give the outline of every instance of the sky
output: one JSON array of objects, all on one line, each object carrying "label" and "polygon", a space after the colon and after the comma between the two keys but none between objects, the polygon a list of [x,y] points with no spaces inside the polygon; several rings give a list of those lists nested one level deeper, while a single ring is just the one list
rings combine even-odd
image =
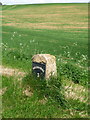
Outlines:
[{"label": "sky", "polygon": [[39,3],[88,3],[90,1],[88,0],[0,0],[1,3],[2,1],[2,4],[10,5],[15,4],[33,4],[36,3],[34,4]]}]

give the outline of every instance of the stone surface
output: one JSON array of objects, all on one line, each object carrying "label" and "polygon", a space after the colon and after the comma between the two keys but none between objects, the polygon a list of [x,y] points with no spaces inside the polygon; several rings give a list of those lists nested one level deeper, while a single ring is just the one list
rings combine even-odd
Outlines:
[{"label": "stone surface", "polygon": [[[45,76],[44,76],[47,80],[48,78],[49,80],[50,76],[55,76],[56,78],[57,74],[56,64],[56,60],[55,56],[48,54],[36,54],[38,55],[34,55],[32,58],[32,63],[37,63],[41,64],[41,68],[40,69],[42,69],[45,64],[45,70],[44,68],[45,71]],[[39,69],[40,66],[39,64],[39,68],[37,65],[36,68],[37,69]],[[32,67],[33,71],[35,69],[35,65],[33,69]],[[34,71],[36,72],[39,70]],[[41,71],[43,72],[43,70]],[[38,74],[38,73],[37,72],[37,74]],[[44,74],[43,74],[43,75],[44,75]]]}]

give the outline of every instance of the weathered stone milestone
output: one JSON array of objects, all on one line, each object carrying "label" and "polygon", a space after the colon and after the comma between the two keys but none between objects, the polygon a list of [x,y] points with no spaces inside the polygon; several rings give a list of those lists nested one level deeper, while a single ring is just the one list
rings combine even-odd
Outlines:
[{"label": "weathered stone milestone", "polygon": [[32,58],[32,71],[35,76],[36,74],[36,77],[40,77],[43,78],[48,79],[52,76],[56,77],[57,75],[56,63],[56,59],[55,56],[48,54],[36,54],[38,55],[34,55]]}]

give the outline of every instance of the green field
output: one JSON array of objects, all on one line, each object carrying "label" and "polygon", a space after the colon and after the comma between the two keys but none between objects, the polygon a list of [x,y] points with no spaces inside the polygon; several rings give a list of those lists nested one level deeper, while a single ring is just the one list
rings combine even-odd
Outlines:
[{"label": "green field", "polygon": [[[71,118],[78,117],[87,117],[87,102],[82,102],[78,99],[71,99],[64,98],[64,86],[73,84],[73,88],[82,86],[87,90],[88,76],[88,71],[87,67],[88,61],[88,4],[81,4],[52,4],[20,5],[16,5],[2,6],[2,36],[3,36],[1,45],[2,47],[2,65],[9,68],[18,69],[25,72],[30,75],[22,79],[22,87],[20,87],[20,83],[18,83],[18,79],[16,76],[10,77],[4,76],[2,77],[3,81],[2,87],[8,87],[8,89],[3,96],[3,117],[10,118],[10,117],[15,118],[21,117],[30,118],[62,118],[67,117]],[[50,87],[48,88],[45,83],[39,83],[44,85],[45,88],[35,88],[35,91],[32,85],[35,85],[35,78],[32,78],[31,72],[32,66],[32,62],[31,57],[36,54],[50,54],[56,56],[58,75],[56,87],[60,81],[60,86],[54,91],[53,91],[54,85],[55,80],[50,79],[54,82],[50,82]],[[22,95],[22,91],[27,85],[29,79],[30,86],[33,90],[33,94],[30,98]],[[50,91],[48,95],[48,101],[43,104],[40,101],[48,91]],[[59,97],[60,99],[59,102],[56,101],[58,100],[53,97]],[[52,96],[53,92],[55,92],[56,96]],[[82,95],[87,97],[83,91]],[[64,103],[60,102],[61,101],[65,101]],[[37,92],[40,91],[40,94]],[[24,81],[24,88],[23,86]],[[44,92],[45,89],[47,90]],[[30,77],[31,74],[31,79]]]}]

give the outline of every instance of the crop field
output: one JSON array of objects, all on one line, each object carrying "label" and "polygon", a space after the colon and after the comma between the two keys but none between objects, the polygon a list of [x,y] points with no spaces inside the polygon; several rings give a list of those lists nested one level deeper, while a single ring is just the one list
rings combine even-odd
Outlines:
[{"label": "crop field", "polygon": [[[84,4],[52,4],[18,5],[8,5],[10,6],[2,5],[2,42],[0,43],[0,47],[2,47],[2,66],[7,69],[7,75],[6,74],[2,74],[2,91],[3,96],[2,109],[2,116],[5,118],[80,118],[84,118],[88,117],[88,109],[87,105],[88,101],[88,88],[87,90],[88,82],[88,4],[82,3]],[[36,54],[50,54],[55,56],[57,64],[58,77],[57,79],[51,78],[49,82],[49,88],[46,84],[45,80],[41,80],[37,79],[32,76],[32,56]],[[21,74],[24,73],[26,74],[21,76],[16,74],[15,74],[14,70],[21,71]],[[11,71],[11,70],[13,70],[13,75]],[[29,95],[25,95],[29,93]]]}]

